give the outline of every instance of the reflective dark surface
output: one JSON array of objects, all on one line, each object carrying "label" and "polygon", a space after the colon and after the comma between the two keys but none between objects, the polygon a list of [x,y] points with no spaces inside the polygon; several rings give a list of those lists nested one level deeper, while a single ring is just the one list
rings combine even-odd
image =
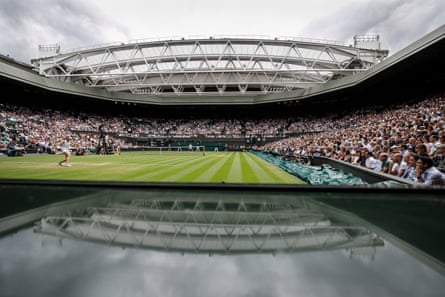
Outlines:
[{"label": "reflective dark surface", "polygon": [[9,196],[2,196],[2,208],[21,210],[1,219],[0,256],[0,296],[442,296],[445,291],[445,276],[442,262],[444,217],[443,198],[437,193],[391,193],[367,191],[360,193],[352,191],[311,191],[306,188],[282,191],[267,189],[260,190],[158,189],[33,186],[23,187],[3,185],[0,189]]},{"label": "reflective dark surface", "polygon": [[61,243],[37,234],[30,228],[2,239],[0,243],[0,255],[2,296],[264,296],[442,296],[445,291],[444,277],[409,255],[385,241],[385,246],[374,251],[359,251],[356,255],[344,250],[321,252],[262,254],[234,255],[229,256],[198,254],[185,254],[105,246],[98,244],[64,239]]}]

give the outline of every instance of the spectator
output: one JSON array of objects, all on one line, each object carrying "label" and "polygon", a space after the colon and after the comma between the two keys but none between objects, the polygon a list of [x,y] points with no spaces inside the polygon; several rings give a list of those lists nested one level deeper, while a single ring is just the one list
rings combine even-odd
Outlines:
[{"label": "spectator", "polygon": [[417,182],[418,181],[416,169],[417,163],[417,159],[418,161],[419,157],[418,155],[414,153],[410,153],[408,156],[408,161],[407,168],[401,177],[409,180]]},{"label": "spectator", "polygon": [[395,153],[392,159],[391,168],[389,173],[392,175],[400,177],[403,175],[407,168],[407,164],[403,159],[401,154],[399,153]]},{"label": "spectator", "polygon": [[429,156],[428,151],[426,144],[422,143],[420,143],[416,146],[416,150],[415,148],[417,154],[421,157],[427,157]]},{"label": "spectator", "polygon": [[442,145],[439,145],[433,157],[433,165],[440,170],[440,171],[445,172],[445,144],[440,144]]},{"label": "spectator", "polygon": [[380,172],[385,173],[389,173],[390,165],[390,161],[388,157],[388,155],[389,154],[381,152],[379,156],[379,159],[381,163],[380,168]]},{"label": "spectator", "polygon": [[416,175],[419,183],[422,183],[428,185],[445,185],[445,174],[441,172],[435,167],[433,165],[433,160],[428,157],[421,156],[417,161],[416,171]]},{"label": "spectator", "polygon": [[373,153],[368,150],[365,150],[365,154],[366,158],[365,163],[365,167],[371,170],[379,171],[381,167],[381,162],[378,160],[374,158]]}]

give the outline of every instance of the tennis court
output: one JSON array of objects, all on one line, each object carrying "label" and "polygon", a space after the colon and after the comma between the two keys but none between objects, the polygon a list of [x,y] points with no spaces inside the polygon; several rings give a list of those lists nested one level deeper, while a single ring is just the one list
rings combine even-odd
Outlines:
[{"label": "tennis court", "polygon": [[63,167],[58,165],[59,161],[63,159],[63,155],[32,155],[21,157],[6,157],[0,158],[0,178],[5,179],[69,180],[106,181],[169,182],[222,183],[284,184],[303,184],[303,181],[279,168],[247,152],[206,152],[204,156],[203,152],[173,151],[147,151],[145,152],[124,152],[119,155],[97,155],[93,154],[81,156],[72,156],[71,161],[72,167]]}]

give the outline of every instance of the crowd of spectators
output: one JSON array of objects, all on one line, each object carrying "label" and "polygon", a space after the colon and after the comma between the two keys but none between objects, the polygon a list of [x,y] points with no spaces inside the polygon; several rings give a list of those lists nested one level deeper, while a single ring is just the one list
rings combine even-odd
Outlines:
[{"label": "crowd of spectators", "polygon": [[99,136],[94,133],[76,133],[74,129],[84,129],[88,123],[82,120],[82,116],[75,117],[68,114],[69,113],[49,109],[41,110],[32,110],[28,107],[0,104],[0,130],[1,134],[0,145],[0,150],[22,148],[39,153],[56,153],[60,151],[65,141],[69,141],[73,149],[88,148],[93,148],[97,147]]},{"label": "crowd of spectators", "polygon": [[314,156],[321,156],[335,159],[414,181],[429,184],[438,184],[445,185],[445,127],[445,96],[436,96],[411,105],[401,105],[383,108],[377,107],[360,110],[354,113],[348,114],[330,123],[335,129],[326,128],[323,132],[309,133],[295,137],[290,137],[266,144],[258,149],[275,153],[293,159],[302,161],[307,160]]},{"label": "crowd of spectators", "polygon": [[292,118],[274,118],[256,120],[236,119],[163,119],[117,116],[110,116],[43,109],[32,109],[28,107],[5,104],[0,104],[0,151],[17,145],[40,152],[57,153],[66,139],[77,152],[100,146],[100,134],[98,130],[101,126],[111,133],[107,141],[120,147],[132,146],[131,142],[126,141],[143,137],[188,138],[202,137],[221,140],[228,137],[245,139],[252,135],[280,138],[280,140],[252,148],[272,152],[292,159],[301,160],[316,156],[322,156],[343,161],[412,180],[428,183],[419,171],[413,171],[417,163],[423,162],[428,165],[423,171],[431,167],[445,170],[444,158],[445,150],[445,96],[436,96],[416,103],[393,106],[376,106],[350,112],[326,114],[321,117],[307,116],[296,116]]},{"label": "crowd of spectators", "polygon": [[49,109],[32,109],[28,107],[4,104],[0,104],[0,132],[2,133],[0,141],[0,150],[10,146],[22,145],[27,148],[42,152],[55,152],[59,150],[66,137],[75,148],[84,150],[97,147],[100,143],[98,128],[103,125],[105,131],[108,131],[108,141],[117,144],[121,147],[129,147],[133,145],[131,140],[160,138],[171,139],[194,139],[203,138],[219,140],[230,138],[248,139],[255,135],[264,138],[283,138],[293,134],[311,132],[315,130],[334,129],[336,122],[329,120],[329,116],[322,121],[309,116],[296,118],[251,120],[239,119],[159,119],[121,116],[108,116],[86,113],[72,113]]}]

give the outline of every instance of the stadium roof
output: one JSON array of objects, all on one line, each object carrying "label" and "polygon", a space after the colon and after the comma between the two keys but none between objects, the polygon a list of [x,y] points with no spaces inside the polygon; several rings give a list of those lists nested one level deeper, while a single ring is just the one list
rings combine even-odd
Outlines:
[{"label": "stadium roof", "polygon": [[218,36],[161,40],[138,40],[125,43],[110,44],[73,50],[60,54],[60,47],[56,45],[40,46],[41,57],[31,61],[41,75],[90,87],[105,89],[110,92],[125,92],[140,95],[165,96],[227,96],[260,95],[308,88],[359,72],[364,71],[383,60],[389,52],[380,48],[379,35],[375,36],[356,36],[354,47],[331,41],[299,39],[287,37],[268,39],[255,36]]},{"label": "stadium roof", "polygon": [[[210,61],[225,61],[227,69],[219,70],[219,76],[212,76],[208,70],[208,86],[212,85],[215,96],[208,93],[196,94],[201,87],[192,83],[188,88],[195,96],[178,96],[174,89],[180,86],[170,82],[172,89],[161,96],[152,94],[133,94],[122,85],[116,84],[108,88],[88,87],[82,84],[53,79],[37,74],[32,65],[21,64],[8,57],[0,56],[0,76],[5,80],[19,82],[45,90],[62,94],[69,94],[114,102],[138,104],[187,106],[212,105],[251,105],[280,102],[301,102],[306,99],[331,98],[345,93],[357,91],[368,96],[383,92],[390,95],[405,94],[425,94],[425,91],[443,90],[444,74],[441,69],[445,64],[442,53],[445,49],[445,26],[442,26],[405,48],[366,70],[358,69],[340,69],[334,58],[342,55],[333,53],[342,49],[345,56],[351,48],[335,44],[300,41],[245,39],[235,40],[241,43],[222,38],[217,40],[210,39],[202,40],[179,40],[167,42],[175,45],[169,46],[158,41],[140,42],[125,45],[107,46],[118,51],[132,52],[136,56],[144,51],[141,46],[156,45],[158,51],[169,48],[179,51],[180,48],[195,49],[216,46],[218,53],[214,55],[200,55],[207,63],[205,67],[211,68]],[[231,57],[239,57],[230,65],[235,65],[241,61],[241,54],[226,54],[242,48],[251,49],[249,55],[242,57],[247,62],[255,58],[261,60],[255,65],[267,65],[271,67],[278,62],[286,70],[276,72],[276,76],[267,76],[267,71],[253,67],[242,74],[243,70],[227,66]],[[72,62],[76,61],[78,70],[90,76],[94,69],[85,66],[89,56],[99,55],[103,59],[109,59],[114,50],[104,55],[104,47],[91,49],[80,49],[73,52],[54,56],[63,57]],[[308,46],[307,54],[311,51],[313,55],[319,55],[318,59],[297,58],[274,61],[270,55],[256,55],[254,51],[287,48],[297,53],[295,45]],[[180,61],[172,56],[162,58],[159,63],[153,60],[151,65],[160,64],[176,65],[177,68],[170,79],[179,75],[192,81],[200,76],[195,72],[192,77],[178,68],[181,63],[195,63],[189,54],[181,57]],[[230,85],[225,81],[217,81],[222,77],[234,77],[238,74],[243,79],[263,76],[263,80],[254,88],[248,89],[245,84]],[[146,63],[140,59],[131,59],[124,64],[112,65],[104,60],[100,65],[119,71],[119,67],[136,67],[137,61],[146,67]],[[59,61],[47,64],[41,71],[55,76],[63,63]],[[302,69],[304,63],[311,63],[325,68],[317,74],[301,75],[308,71]],[[271,89],[266,94],[261,88],[265,89],[269,86],[266,82],[267,77],[276,83],[276,89],[281,83],[284,90],[276,92]],[[292,77],[301,76],[306,80],[304,88],[302,82],[285,85],[286,78],[283,73]],[[156,79],[169,81],[169,70],[158,71]],[[368,56],[368,66],[375,62],[375,56]],[[98,76],[93,83],[104,83],[104,79]],[[188,93],[185,87],[176,92]],[[62,74],[61,78],[71,80],[69,76]],[[331,61],[321,59],[320,57],[331,57]],[[338,79],[332,79],[335,75],[344,76]],[[235,88],[235,93],[229,93],[230,88]],[[120,88],[121,92],[110,91]],[[79,53],[86,53],[81,59]],[[287,55],[281,54],[282,58]]]}]

